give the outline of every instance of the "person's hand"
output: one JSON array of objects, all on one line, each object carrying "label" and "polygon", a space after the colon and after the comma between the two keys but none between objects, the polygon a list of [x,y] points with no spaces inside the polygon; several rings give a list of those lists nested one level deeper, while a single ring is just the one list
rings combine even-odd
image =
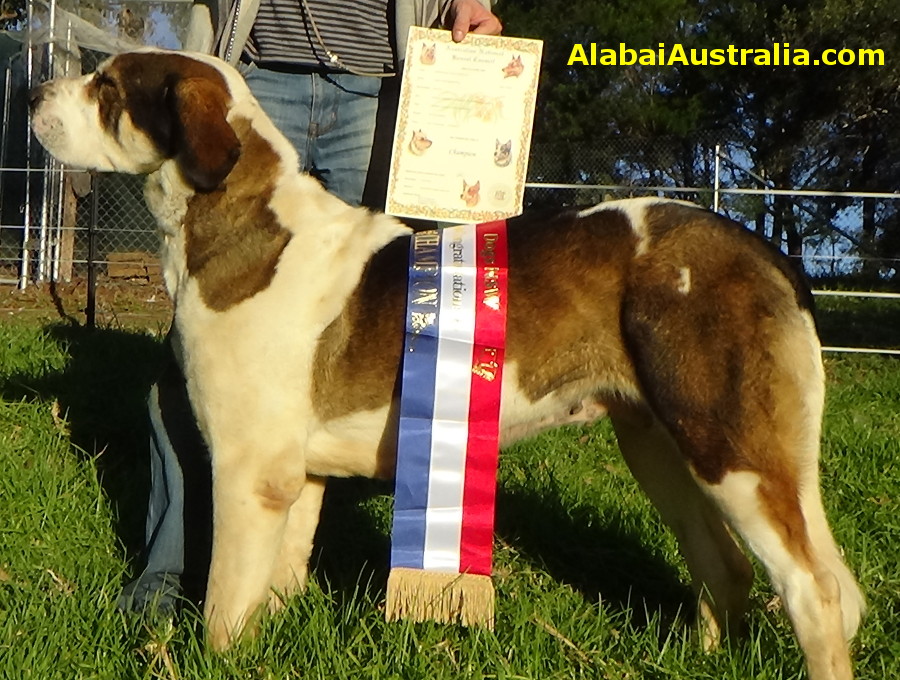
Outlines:
[{"label": "person's hand", "polygon": [[447,16],[447,21],[452,31],[452,38],[454,42],[461,42],[468,32],[491,35],[499,35],[502,29],[502,25],[498,17],[476,0],[453,0]]}]

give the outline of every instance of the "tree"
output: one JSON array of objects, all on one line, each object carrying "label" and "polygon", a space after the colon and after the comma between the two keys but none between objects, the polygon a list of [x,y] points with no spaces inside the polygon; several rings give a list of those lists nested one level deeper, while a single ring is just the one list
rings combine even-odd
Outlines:
[{"label": "tree", "polygon": [[[900,82],[897,64],[881,67],[845,66],[729,66],[718,74],[700,73],[717,83],[717,97],[724,95],[729,107],[720,111],[732,137],[747,148],[757,174],[764,174],[778,188],[875,189],[876,167],[882,167],[891,145],[874,141],[872,126],[890,110],[896,111],[896,92]],[[809,0],[786,3],[781,0],[760,0],[723,3],[708,3],[701,14],[701,29],[706,38],[722,43],[751,46],[766,46],[778,43],[808,50],[815,57],[827,49],[843,48],[852,49],[879,47],[889,56],[900,48],[893,11],[886,0],[861,0],[851,3],[828,0]],[[771,207],[775,237],[784,236],[790,254],[799,255],[804,234],[793,200],[777,196]],[[839,206],[833,203],[825,209],[833,214]],[[829,214],[819,215],[821,222],[828,222]]]},{"label": "tree", "polygon": [[[693,182],[692,172],[699,162],[697,141],[692,138],[701,113],[694,94],[677,88],[677,75],[671,68],[636,65],[609,67],[569,63],[575,44],[590,52],[591,46],[616,47],[621,43],[630,46],[655,47],[661,42],[670,44],[688,39],[686,19],[696,13],[691,0],[588,1],[565,2],[561,0],[502,0],[497,9],[509,34],[543,38],[544,54],[534,129],[530,176],[535,180],[605,184],[653,183],[682,185]],[[584,193],[570,197],[577,203],[593,201],[600,197]],[[559,197],[547,196],[548,203]]]},{"label": "tree", "polygon": [[507,31],[513,34],[544,39],[544,56],[539,98],[541,108],[535,129],[535,140],[542,141],[565,139],[582,140],[606,134],[652,135],[686,131],[693,128],[698,113],[690,97],[671,88],[673,74],[670,69],[638,66],[603,67],[568,64],[574,45],[579,44],[588,49],[592,43],[605,46],[616,46],[620,43],[654,47],[660,42],[682,41],[685,37],[685,20],[673,21],[673,17],[687,17],[693,13],[690,0],[640,0],[633,2],[621,0],[568,2],[561,0],[503,0],[496,9],[504,21]]}]

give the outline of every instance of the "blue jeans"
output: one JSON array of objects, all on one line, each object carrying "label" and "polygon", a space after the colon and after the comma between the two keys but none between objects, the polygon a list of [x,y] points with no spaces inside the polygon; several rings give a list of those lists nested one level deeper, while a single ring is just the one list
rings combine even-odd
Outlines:
[{"label": "blue jeans", "polygon": [[371,156],[381,79],[345,74],[290,73],[260,68],[252,64],[241,67],[245,80],[267,114],[295,147],[300,157],[300,169],[319,178],[328,190],[354,206],[360,204]]},{"label": "blue jeans", "polygon": [[[179,579],[188,565],[197,563],[197,555],[185,553],[185,544],[190,542],[192,554],[208,551],[208,537],[211,508],[208,467],[203,455],[204,448],[193,418],[184,385],[175,361],[171,359],[160,382],[152,388],[148,402],[151,426],[150,457],[151,486],[146,527],[147,565],[140,577],[124,588],[118,604],[121,609],[142,610],[154,603],[162,609],[171,609],[180,588]],[[289,73],[247,65],[242,68],[245,79],[264,110],[295,147],[300,157],[300,169],[317,176],[328,190],[354,206],[361,202],[371,155],[381,79],[344,74],[311,74]],[[192,526],[186,527],[185,517],[190,518]]]}]

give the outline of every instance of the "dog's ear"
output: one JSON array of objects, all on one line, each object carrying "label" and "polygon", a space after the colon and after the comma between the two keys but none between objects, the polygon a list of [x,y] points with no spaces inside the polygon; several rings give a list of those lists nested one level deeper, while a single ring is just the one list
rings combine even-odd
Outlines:
[{"label": "dog's ear", "polygon": [[178,127],[174,157],[186,180],[196,189],[202,191],[211,191],[220,185],[230,172],[240,156],[240,142],[226,119],[228,94],[218,85],[207,79],[195,77],[180,80],[167,91],[168,103],[175,115]]}]

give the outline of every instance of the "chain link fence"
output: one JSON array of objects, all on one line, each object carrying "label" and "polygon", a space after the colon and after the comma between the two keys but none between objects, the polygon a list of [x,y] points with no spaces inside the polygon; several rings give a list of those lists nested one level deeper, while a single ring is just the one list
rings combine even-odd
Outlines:
[{"label": "chain link fence", "polygon": [[[63,169],[45,154],[30,134],[24,103],[27,98],[27,80],[21,54],[14,54],[8,58],[3,81],[4,101],[2,143],[0,150],[0,280],[21,286],[48,281],[66,281],[87,275],[89,262],[94,261],[106,273],[116,276],[117,267],[126,277],[139,273],[141,268],[152,273],[153,268],[146,265],[155,259],[159,243],[154,221],[143,201],[143,178],[112,173],[97,175]],[[92,71],[104,55],[83,50],[81,61],[84,72]]]},{"label": "chain link fence", "polygon": [[[900,210],[900,197],[888,194],[856,195],[837,192],[821,195],[793,192],[786,196],[761,186],[754,189],[714,186],[716,144],[702,147],[704,172],[685,178],[654,170],[643,171],[635,164],[616,159],[652,145],[654,157],[664,156],[664,140],[651,142],[616,139],[596,149],[573,151],[567,159],[563,153],[534,149],[525,205],[534,208],[571,205],[592,205],[601,201],[631,196],[658,195],[685,200],[712,207],[755,230],[787,250],[789,235],[779,229],[776,212],[779,201],[787,201],[801,251],[791,254],[802,259],[805,271],[813,277],[852,278],[858,274],[886,284],[897,276],[898,258],[890,252]],[[143,203],[143,178],[116,174],[95,176],[58,169],[36,149],[31,150],[47,167],[36,170],[4,163],[0,171],[0,195],[4,201],[0,229],[0,279],[24,283],[86,275],[91,235],[94,240],[96,260],[107,273],[122,264],[122,272],[137,271],[123,265],[145,266],[159,249],[154,220]],[[874,216],[879,242],[875,242],[861,229],[867,214]],[[565,171],[565,167],[602,169],[594,171]],[[45,260],[51,256],[56,258],[51,267]],[[28,135],[24,125],[19,134]],[[40,257],[42,247],[49,255]],[[24,194],[30,188],[30,201]]]},{"label": "chain link fence", "polygon": [[[601,201],[632,196],[657,195],[686,200],[717,209],[788,250],[790,236],[779,224],[777,211],[786,205],[800,250],[791,254],[802,259],[805,271],[813,277],[850,278],[858,274],[886,284],[897,276],[898,259],[891,252],[894,232],[899,232],[900,196],[888,194],[855,195],[841,192],[782,193],[758,184],[752,189],[716,184],[716,166],[736,165],[733,159],[717,154],[718,140],[710,135],[699,135],[689,163],[679,164],[666,140],[609,139],[589,147],[533,149],[525,206],[536,208],[572,205],[592,205]],[[94,257],[104,273],[137,272],[154,258],[159,246],[154,221],[143,201],[143,178],[116,174],[90,175],[57,168],[36,145],[31,143],[32,169],[8,153],[0,169],[0,196],[2,203],[0,230],[0,279],[22,283],[85,276],[87,269],[91,237],[94,241]],[[25,119],[11,122],[6,137],[17,140],[29,135]],[[876,243],[862,228],[867,215],[873,220],[880,240]]]},{"label": "chain link fence", "polygon": [[[145,205],[143,198],[144,178],[118,174],[108,174],[95,177],[94,189],[97,193],[96,251],[98,260],[105,263],[110,262],[110,255],[134,252],[141,252],[154,254],[158,251],[159,241],[155,221]],[[81,201],[79,205],[85,218],[79,218],[80,224],[86,224],[89,211],[85,209],[87,201]]]},{"label": "chain link fence", "polygon": [[179,49],[187,36],[193,4],[190,0],[28,0],[28,20],[20,32],[0,34],[2,129],[0,133],[0,280],[23,288],[33,283],[70,280],[97,273],[96,262],[102,273],[112,278],[133,276],[158,270],[152,264],[159,245],[154,223],[142,200],[142,178],[116,175],[95,176],[65,170],[46,155],[29,133],[26,103],[30,86],[50,77],[73,76],[92,71],[107,54],[146,45]]}]

